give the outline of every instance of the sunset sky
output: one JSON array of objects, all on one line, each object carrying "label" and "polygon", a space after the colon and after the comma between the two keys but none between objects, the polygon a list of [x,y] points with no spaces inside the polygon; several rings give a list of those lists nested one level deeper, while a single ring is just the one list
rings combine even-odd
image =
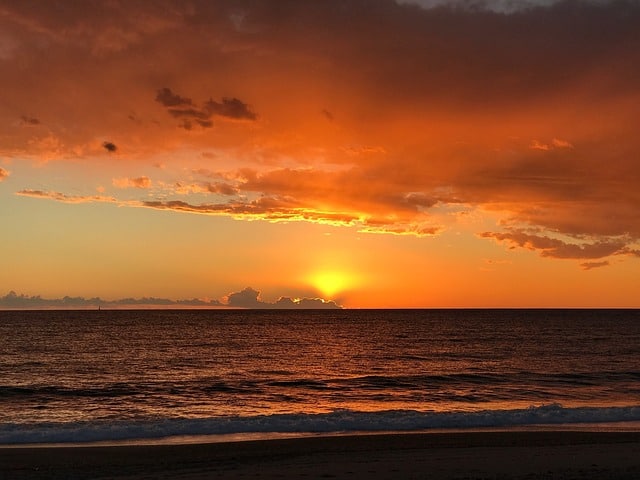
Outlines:
[{"label": "sunset sky", "polygon": [[216,1],[22,1],[0,0],[0,200],[1,238],[0,297],[11,291],[50,298],[77,296],[110,299],[150,297],[217,299],[226,304],[229,294],[252,286],[266,303],[282,297],[331,299],[346,307],[640,307],[640,1],[469,0]]}]

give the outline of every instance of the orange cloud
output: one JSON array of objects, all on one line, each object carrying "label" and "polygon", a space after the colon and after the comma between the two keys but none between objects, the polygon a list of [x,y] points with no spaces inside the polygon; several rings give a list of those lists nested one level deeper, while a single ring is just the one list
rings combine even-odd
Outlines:
[{"label": "orange cloud", "polygon": [[[163,164],[163,197],[122,202],[151,208],[280,221],[326,222],[378,233],[432,235],[456,226],[447,209],[490,212],[501,218],[502,225],[481,235],[507,245],[533,249],[553,258],[596,259],[634,253],[640,240],[640,140],[635,127],[640,109],[640,37],[640,3],[623,1],[591,2],[524,2],[469,2],[416,1],[426,9],[405,2],[346,0],[339,3],[300,0],[275,9],[251,1],[195,0],[187,5],[177,1],[160,10],[149,4],[90,3],[71,10],[19,2],[4,7],[0,25],[14,41],[3,57],[3,87],[13,102],[1,111],[0,154],[18,161],[108,158],[128,165]],[[68,202],[86,197],[24,189],[21,193]],[[151,187],[148,177],[114,179],[115,187]],[[104,138],[117,149],[117,156],[105,151]],[[56,95],[39,96],[43,84]]]},{"label": "orange cloud", "polygon": [[149,178],[145,176],[133,178],[115,178],[111,181],[113,185],[118,188],[132,188],[147,189],[152,186],[152,182]]},{"label": "orange cloud", "polygon": [[248,202],[233,202],[213,204],[190,204],[181,200],[161,201],[143,201],[136,205],[157,209],[214,215],[229,215],[237,218],[260,219],[276,222],[281,221],[305,221],[343,226],[350,226],[358,224],[359,218],[352,215],[333,212],[326,212],[309,210],[299,206],[292,199],[264,197]]},{"label": "orange cloud", "polygon": [[179,181],[174,184],[174,191],[180,194],[187,195],[191,193],[220,194],[229,196],[238,194],[238,189],[234,186],[228,183],[222,182],[187,183]]},{"label": "orange cloud", "polygon": [[10,172],[0,167],[0,181],[2,181],[9,177],[10,173]]}]

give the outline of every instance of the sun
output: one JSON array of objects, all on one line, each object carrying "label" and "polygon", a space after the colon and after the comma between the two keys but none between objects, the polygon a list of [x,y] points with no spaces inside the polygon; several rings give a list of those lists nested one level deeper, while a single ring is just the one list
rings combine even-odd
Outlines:
[{"label": "sun", "polygon": [[345,272],[335,271],[321,271],[310,275],[309,282],[314,287],[321,292],[325,299],[332,299],[335,295],[348,289],[354,286],[355,282],[355,277],[351,274]]}]

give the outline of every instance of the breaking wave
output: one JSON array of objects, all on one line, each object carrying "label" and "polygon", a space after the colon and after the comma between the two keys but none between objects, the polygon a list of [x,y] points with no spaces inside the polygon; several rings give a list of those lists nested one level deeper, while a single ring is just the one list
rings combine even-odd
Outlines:
[{"label": "breaking wave", "polygon": [[186,419],[169,418],[140,421],[116,421],[22,424],[0,424],[0,444],[8,444],[112,441],[154,439],[165,437],[235,434],[333,433],[401,431],[405,432],[434,429],[456,429],[494,427],[512,427],[536,425],[566,425],[587,423],[640,422],[640,406],[599,408],[593,407],[566,408],[558,404],[552,404],[521,409],[505,410],[487,410],[472,412],[424,412],[412,410],[392,410],[373,412],[345,410],[316,414],[280,414],[243,417],[238,416]]}]

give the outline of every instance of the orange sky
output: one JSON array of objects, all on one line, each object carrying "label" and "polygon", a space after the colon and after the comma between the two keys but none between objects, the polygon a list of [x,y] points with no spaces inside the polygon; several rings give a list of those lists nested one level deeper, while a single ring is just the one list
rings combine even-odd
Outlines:
[{"label": "orange sky", "polygon": [[634,1],[371,1],[165,1],[0,2],[0,216],[3,225],[0,297],[9,291],[57,299],[66,295],[112,299],[128,297],[206,298],[228,303],[228,294],[252,286],[268,304],[281,297],[329,299],[348,307],[592,307],[640,307],[637,290],[640,250],[640,2]]}]

